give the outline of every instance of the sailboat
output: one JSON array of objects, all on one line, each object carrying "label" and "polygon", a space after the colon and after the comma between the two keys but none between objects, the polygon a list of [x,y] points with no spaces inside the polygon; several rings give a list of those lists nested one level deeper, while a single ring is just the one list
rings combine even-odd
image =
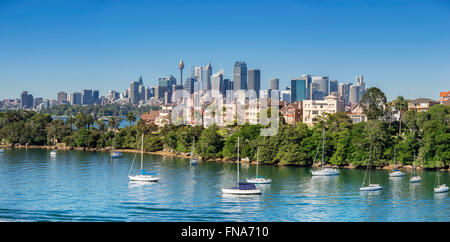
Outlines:
[{"label": "sailboat", "polygon": [[265,178],[264,176],[258,176],[259,157],[259,148],[258,146],[257,155],[257,161],[256,170],[256,174],[255,178],[246,179],[246,180],[248,183],[263,184],[269,184],[273,181],[269,178]]},{"label": "sailboat", "polygon": [[[383,187],[378,184],[371,184],[370,181],[370,162],[372,146],[370,148],[369,154],[368,163],[366,171],[362,185],[360,189],[360,191],[372,191],[381,190],[382,188]],[[368,178],[368,186],[364,186],[365,182],[365,180],[367,172],[369,173]]]},{"label": "sailboat", "polygon": [[421,182],[422,178],[419,176],[415,175],[415,163],[414,165],[416,158],[415,154],[414,157],[413,168],[410,180],[411,183],[416,183]]},{"label": "sailboat", "polygon": [[316,171],[312,171],[312,175],[315,176],[328,176],[339,175],[339,171],[333,168],[325,167],[324,166],[324,161],[325,135],[325,127],[323,128],[322,149],[322,154],[321,169]]},{"label": "sailboat", "polygon": [[447,192],[449,189],[450,188],[445,185],[447,184],[442,184],[441,186],[440,181],[440,176],[439,172],[440,173],[438,165],[436,165],[437,171],[437,175],[438,185],[434,188],[434,192],[436,193],[440,193]]},{"label": "sailboat", "polygon": [[[401,171],[396,168],[394,168],[393,172],[388,175],[391,177],[402,177],[406,175],[405,173]],[[394,167],[397,164],[396,159],[396,152],[394,147]]]},{"label": "sailboat", "polygon": [[[141,173],[137,175],[131,176],[129,174],[129,179],[132,181],[137,181],[152,182],[156,182],[160,180],[160,177],[156,176],[158,175],[154,173],[148,173],[144,171],[143,166],[143,146],[144,136],[142,133],[141,144]],[[130,170],[131,172],[131,169]]]},{"label": "sailboat", "polygon": [[198,159],[194,157],[194,153],[195,139],[195,135],[193,138],[193,142],[191,156],[190,165],[197,165],[198,163]]},{"label": "sailboat", "polygon": [[0,153],[4,153],[4,149],[2,148],[0,148]]},{"label": "sailboat", "polygon": [[[111,154],[111,158],[118,158],[122,157],[122,153],[118,151],[115,151],[114,148]],[[116,135],[114,138],[114,146],[113,146],[115,149],[115,143]]]},{"label": "sailboat", "polygon": [[222,188],[222,193],[225,194],[244,195],[256,195],[261,194],[261,190],[256,188],[256,187],[254,183],[244,183],[240,182],[239,171],[239,136],[238,139],[238,143],[237,141],[238,149],[237,169],[237,187],[227,188]]}]

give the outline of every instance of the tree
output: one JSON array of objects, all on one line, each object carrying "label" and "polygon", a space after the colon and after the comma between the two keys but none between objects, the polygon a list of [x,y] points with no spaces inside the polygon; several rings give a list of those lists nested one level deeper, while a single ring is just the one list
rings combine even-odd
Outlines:
[{"label": "tree", "polygon": [[197,154],[206,159],[211,158],[217,158],[222,156],[223,140],[223,138],[217,133],[218,129],[217,125],[213,124],[213,125],[203,130],[198,143],[195,148]]},{"label": "tree", "polygon": [[404,112],[406,112],[408,109],[408,100],[405,100],[403,96],[399,96],[393,101],[393,105],[399,112],[399,117],[400,115],[399,122],[400,120],[399,127],[399,134],[397,135],[401,136],[402,130],[402,120]]},{"label": "tree", "polygon": [[126,117],[126,122],[127,120],[130,124],[131,127],[131,125],[133,124],[131,123],[136,121],[136,116],[131,112],[129,112]]},{"label": "tree", "polygon": [[360,102],[360,104],[363,108],[363,110],[369,120],[376,120],[383,116],[385,112],[386,104],[386,97],[384,93],[379,89],[375,87],[370,87],[364,94]]}]

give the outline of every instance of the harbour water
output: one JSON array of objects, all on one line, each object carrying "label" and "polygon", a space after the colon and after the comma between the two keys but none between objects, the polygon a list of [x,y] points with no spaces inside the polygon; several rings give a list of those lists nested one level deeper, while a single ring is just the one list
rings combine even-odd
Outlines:
[{"label": "harbour water", "polygon": [[[436,171],[419,171],[418,173],[423,179],[421,183],[409,184],[410,172],[404,178],[389,178],[389,170],[372,170],[371,175],[371,182],[381,184],[384,190],[373,192],[359,192],[366,170],[354,169],[342,169],[340,176],[330,177],[311,177],[310,168],[294,167],[259,166],[259,174],[272,178],[272,185],[260,185],[263,195],[249,196],[225,196],[221,194],[221,188],[236,185],[236,164],[203,162],[196,166],[190,166],[187,159],[149,155],[144,155],[144,169],[149,172],[157,172],[161,179],[159,183],[134,183],[129,181],[128,176],[132,164],[135,159],[131,174],[137,173],[140,165],[140,155],[125,152],[121,159],[112,160],[109,153],[73,151],[59,151],[56,157],[50,157],[50,150],[32,149],[5,149],[4,153],[0,153],[0,221],[213,221],[424,221],[450,221],[450,197],[448,193],[436,194],[432,191],[436,181]],[[240,173],[242,179],[254,176],[256,166],[243,164]],[[440,181],[450,186],[450,175],[446,172],[440,172]]]}]

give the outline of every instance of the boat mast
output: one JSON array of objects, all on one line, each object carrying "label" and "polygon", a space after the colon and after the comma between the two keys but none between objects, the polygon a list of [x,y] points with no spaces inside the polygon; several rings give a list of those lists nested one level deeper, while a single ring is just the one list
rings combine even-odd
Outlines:
[{"label": "boat mast", "polygon": [[256,179],[258,177],[258,173],[259,159],[259,148],[258,146],[257,153],[257,160],[256,175]]},{"label": "boat mast", "polygon": [[143,148],[144,134],[142,134],[141,141],[141,173],[143,170]]},{"label": "boat mast", "polygon": [[325,137],[325,126],[323,129],[323,139],[322,154],[322,170],[324,167],[324,151]]},{"label": "boat mast", "polygon": [[241,137],[238,137],[238,141],[237,146],[238,146],[237,148],[238,152],[237,161],[237,183],[239,187],[239,138]]}]

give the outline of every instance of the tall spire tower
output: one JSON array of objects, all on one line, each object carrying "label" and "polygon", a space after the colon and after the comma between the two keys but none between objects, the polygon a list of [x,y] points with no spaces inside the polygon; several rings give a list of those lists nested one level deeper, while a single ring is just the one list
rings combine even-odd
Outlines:
[{"label": "tall spire tower", "polygon": [[183,74],[184,64],[182,60],[181,59],[179,64],[180,74],[180,80],[182,86],[183,84]]}]

